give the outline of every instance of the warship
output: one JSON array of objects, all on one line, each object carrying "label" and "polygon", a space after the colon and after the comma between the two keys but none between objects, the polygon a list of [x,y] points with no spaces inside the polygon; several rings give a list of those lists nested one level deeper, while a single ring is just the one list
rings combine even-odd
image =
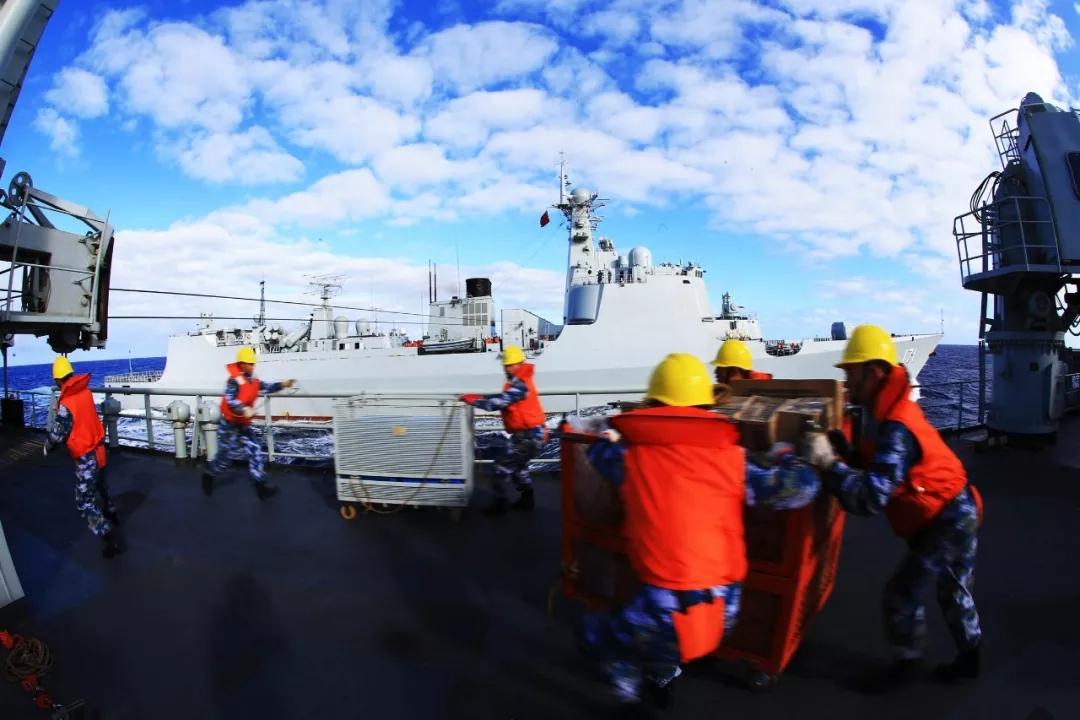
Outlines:
[{"label": "warship", "polygon": [[[371,322],[337,315],[330,302],[333,283],[322,283],[322,303],[298,329],[256,322],[252,327],[214,327],[209,317],[197,331],[169,337],[164,371],[149,377],[146,373],[107,376],[107,387],[152,390],[154,407],[159,409],[177,398],[170,391],[193,395],[217,389],[239,346],[254,346],[259,357],[259,375],[267,379],[294,378],[305,393],[328,397],[275,399],[273,412],[295,419],[330,418],[333,413],[333,398],[368,393],[459,393],[496,390],[501,377],[494,356],[502,344],[519,344],[535,364],[537,385],[545,394],[545,408],[554,413],[576,408],[581,394],[597,405],[639,397],[652,368],[669,352],[688,352],[710,361],[726,338],[739,338],[750,346],[755,368],[786,379],[841,378],[837,364],[846,341],[845,324],[834,322],[827,337],[775,342],[765,339],[758,318],[724,294],[720,313],[711,309],[704,268],[692,262],[654,262],[650,249],[639,245],[622,254],[611,239],[598,234],[602,201],[595,192],[580,187],[569,192],[564,165],[560,167],[559,202],[553,206],[566,218],[568,249],[562,324],[558,325],[524,309],[503,309],[499,334],[495,332],[495,304],[488,278],[468,278],[466,296],[441,300],[429,290],[427,337],[413,342],[402,332],[376,333]],[[941,339],[940,333],[894,335],[899,357],[915,378]],[[122,400],[125,410],[143,411],[142,396],[131,395]]]}]

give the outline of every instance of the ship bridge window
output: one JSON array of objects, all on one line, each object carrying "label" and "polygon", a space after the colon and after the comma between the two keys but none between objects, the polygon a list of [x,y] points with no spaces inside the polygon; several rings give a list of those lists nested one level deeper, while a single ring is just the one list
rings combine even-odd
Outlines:
[{"label": "ship bridge window", "polygon": [[735,321],[730,321],[730,329],[735,330],[737,326],[737,322]]},{"label": "ship bridge window", "polygon": [[360,349],[361,346],[359,342],[355,342],[357,343],[354,343],[354,349]]}]

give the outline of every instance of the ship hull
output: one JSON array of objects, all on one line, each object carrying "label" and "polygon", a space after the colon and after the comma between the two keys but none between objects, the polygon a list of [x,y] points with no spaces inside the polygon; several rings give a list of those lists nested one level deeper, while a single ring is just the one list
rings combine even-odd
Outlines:
[{"label": "ship hull", "polygon": [[[561,393],[543,398],[545,409],[552,414],[641,396],[653,367],[669,352],[689,352],[708,362],[727,334],[727,322],[710,317],[702,287],[681,284],[606,286],[602,311],[591,325],[568,325],[532,359],[536,366],[536,385],[542,393]],[[503,377],[497,353],[419,355],[415,348],[399,348],[269,353],[261,355],[256,373],[266,382],[294,378],[303,393],[345,397],[366,393],[438,394],[483,393],[500,391]],[[215,334],[170,337],[166,366],[161,379],[153,383],[129,383],[130,387],[166,391],[152,399],[152,407],[164,407],[174,399],[167,391],[220,395],[226,375],[225,365],[234,360],[238,345],[219,345]],[[754,356],[754,367],[780,378],[799,379],[843,378],[837,367],[846,341],[804,340],[798,353],[779,357],[766,354],[765,341],[747,341]],[[941,334],[915,334],[894,337],[899,357],[915,378],[940,340]],[[332,417],[334,397],[292,398],[287,392],[273,399],[271,410],[274,416]],[[141,396],[121,397],[124,408],[143,408]]]}]

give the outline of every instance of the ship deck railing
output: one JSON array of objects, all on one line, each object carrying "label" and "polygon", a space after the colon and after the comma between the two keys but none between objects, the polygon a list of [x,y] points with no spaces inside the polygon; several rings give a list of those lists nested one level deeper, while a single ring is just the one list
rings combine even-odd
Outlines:
[{"label": "ship deck railing", "polygon": [[[185,431],[192,457],[198,457],[202,443],[195,418],[198,407],[206,399],[215,400],[220,397],[220,389],[119,388],[110,386],[90,388],[97,396],[107,398],[117,395],[143,395],[143,411],[123,411],[122,418],[142,421],[140,435],[118,434],[117,441],[155,451],[176,451],[171,435],[167,440],[154,434],[155,423],[173,424],[168,415],[152,407],[153,396],[189,397],[194,399],[192,417]],[[966,432],[984,427],[988,405],[988,384],[980,391],[979,379],[913,385],[920,391],[920,404],[938,430],[944,433]],[[268,459],[272,462],[306,460],[330,461],[333,453],[288,452],[278,449],[275,430],[332,432],[332,422],[328,420],[296,419],[275,419],[272,406],[276,399],[320,399],[343,400],[356,395],[296,392],[286,395],[264,396],[263,418],[255,423],[261,429]],[[28,428],[45,429],[51,424],[56,408],[56,391],[26,390],[9,393],[24,401],[24,419]],[[599,390],[558,389],[539,392],[541,396],[574,397],[574,415],[580,415],[581,410],[599,406],[589,401],[592,396],[642,395],[645,388],[611,388]],[[1065,393],[1065,409],[1070,412],[1080,407],[1080,372],[1062,376]],[[457,394],[400,393],[371,393],[371,397],[399,397],[403,398],[436,397],[448,402],[455,401]],[[488,412],[476,415],[479,433],[498,430],[496,416]],[[534,459],[539,464],[558,464],[558,457]],[[478,459],[477,464],[488,464],[492,460]],[[132,431],[129,423],[124,426],[125,433]]]}]

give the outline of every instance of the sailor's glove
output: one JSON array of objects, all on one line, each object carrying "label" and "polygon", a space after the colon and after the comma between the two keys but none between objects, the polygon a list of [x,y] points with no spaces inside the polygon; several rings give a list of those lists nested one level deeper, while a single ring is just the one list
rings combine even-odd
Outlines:
[{"label": "sailor's glove", "polygon": [[851,454],[851,447],[845,434],[839,429],[828,430],[827,436],[835,453],[845,462],[850,462]]},{"label": "sailor's glove", "polygon": [[471,406],[484,397],[483,395],[477,394],[464,394],[459,396],[459,400],[465,404]]},{"label": "sailor's glove", "polygon": [[810,465],[819,470],[828,470],[837,462],[838,458],[828,437],[824,432],[817,431],[805,433],[799,455]]},{"label": "sailor's glove", "polygon": [[48,441],[43,442],[43,456],[46,457],[48,456],[50,449],[50,445]]},{"label": "sailor's glove", "polygon": [[609,428],[610,429],[603,430],[599,435],[600,439],[602,439],[612,443],[617,443],[621,438],[621,434],[617,430]]},{"label": "sailor's glove", "polygon": [[296,385],[296,381],[293,379],[288,379],[284,381],[283,380],[282,385],[284,389],[288,389],[292,388]]},{"label": "sailor's glove", "polygon": [[253,407],[248,406],[244,408],[243,413],[244,418],[250,418],[254,417],[255,412]]}]

